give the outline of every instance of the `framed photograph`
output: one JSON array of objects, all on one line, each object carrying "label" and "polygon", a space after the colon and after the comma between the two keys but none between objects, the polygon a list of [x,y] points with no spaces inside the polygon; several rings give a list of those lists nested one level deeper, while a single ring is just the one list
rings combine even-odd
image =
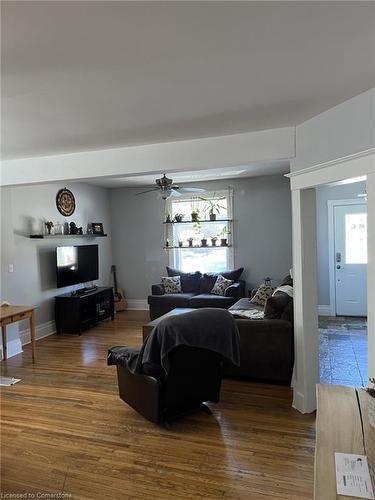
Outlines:
[{"label": "framed photograph", "polygon": [[101,223],[92,222],[91,225],[92,230],[92,234],[97,235],[105,234],[104,233],[103,224]]}]

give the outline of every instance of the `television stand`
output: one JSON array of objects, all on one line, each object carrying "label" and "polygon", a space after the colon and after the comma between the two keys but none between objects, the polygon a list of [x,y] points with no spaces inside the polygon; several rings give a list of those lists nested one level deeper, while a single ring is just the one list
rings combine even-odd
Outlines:
[{"label": "television stand", "polygon": [[82,288],[71,292],[71,295],[85,295],[92,292],[97,291],[98,287],[94,285],[94,286]]},{"label": "television stand", "polygon": [[111,287],[96,287],[96,289],[82,294],[75,293],[74,295],[70,292],[55,297],[55,314],[56,330],[58,334],[63,332],[68,333],[75,333],[81,335],[82,331],[94,326],[98,323],[106,319],[114,319],[114,307],[113,292]]}]

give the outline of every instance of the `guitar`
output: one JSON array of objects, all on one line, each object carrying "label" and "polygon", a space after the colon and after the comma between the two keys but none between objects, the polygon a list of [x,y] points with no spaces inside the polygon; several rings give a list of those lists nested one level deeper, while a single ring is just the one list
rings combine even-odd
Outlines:
[{"label": "guitar", "polygon": [[117,282],[116,271],[116,267],[117,266],[113,265],[111,267],[111,271],[113,274],[114,285],[113,289],[114,301],[114,307],[116,312],[122,311],[126,310],[127,306],[127,300],[126,302],[124,291],[120,288],[118,288]]}]

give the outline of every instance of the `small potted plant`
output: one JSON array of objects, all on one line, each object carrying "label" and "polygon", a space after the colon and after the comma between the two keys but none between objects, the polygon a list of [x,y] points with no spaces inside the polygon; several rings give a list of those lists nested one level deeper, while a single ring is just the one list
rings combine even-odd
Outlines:
[{"label": "small potted plant", "polygon": [[201,241],[201,245],[202,247],[206,247],[207,245],[207,240],[206,238],[202,238]]},{"label": "small potted plant", "polygon": [[218,234],[217,236],[221,237],[220,238],[221,246],[228,246],[228,242],[227,235],[231,234],[225,226]]},{"label": "small potted plant", "polygon": [[182,222],[183,218],[184,218],[184,214],[176,214],[174,217],[175,222],[179,223]]},{"label": "small potted plant", "polygon": [[193,237],[189,237],[187,241],[188,241],[188,246],[190,247],[194,246],[193,245],[194,238]]},{"label": "small potted plant", "polygon": [[179,240],[178,242],[178,246],[181,247],[183,246],[183,241]]},{"label": "small potted plant", "polygon": [[191,200],[191,218],[192,222],[198,222],[199,220],[199,215],[200,211],[199,206],[199,199],[196,197],[192,197]]},{"label": "small potted plant", "polygon": [[225,209],[225,207],[219,203],[221,200],[225,199],[225,197],[217,198],[215,200],[215,194],[217,193],[214,193],[212,199],[200,198],[201,200],[206,202],[206,206],[204,208],[204,212],[208,212],[210,221],[215,221],[218,214],[220,214],[220,209]]},{"label": "small potted plant", "polygon": [[375,428],[375,377],[369,379],[370,385],[366,390],[368,394],[368,416],[370,425]]},{"label": "small potted plant", "polygon": [[215,236],[211,238],[211,244],[212,246],[216,246],[217,241],[217,237]]},{"label": "small potted plant", "polygon": [[166,223],[170,223],[172,222],[171,215],[168,213],[167,212],[165,221]]}]

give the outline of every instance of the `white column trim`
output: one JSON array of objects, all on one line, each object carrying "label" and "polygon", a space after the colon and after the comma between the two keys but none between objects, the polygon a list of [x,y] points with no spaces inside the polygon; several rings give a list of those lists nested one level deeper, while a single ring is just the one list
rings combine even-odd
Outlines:
[{"label": "white column trim", "polygon": [[285,176],[291,179],[291,189],[305,189],[324,184],[336,182],[350,178],[364,176],[375,172],[375,149],[371,149],[360,153],[336,160],[331,161],[301,170],[290,173]]},{"label": "white column trim", "polygon": [[367,175],[367,189],[368,233],[368,304],[368,373],[370,378],[375,376],[375,173]]},{"label": "white column trim", "polygon": [[292,385],[294,390],[293,407],[303,413],[310,413],[316,409],[316,394],[315,390],[316,384],[319,380],[318,339],[318,314],[317,296],[316,231],[315,190],[304,191],[296,190],[292,192],[293,261],[294,301],[294,327],[295,349],[295,362]]}]

